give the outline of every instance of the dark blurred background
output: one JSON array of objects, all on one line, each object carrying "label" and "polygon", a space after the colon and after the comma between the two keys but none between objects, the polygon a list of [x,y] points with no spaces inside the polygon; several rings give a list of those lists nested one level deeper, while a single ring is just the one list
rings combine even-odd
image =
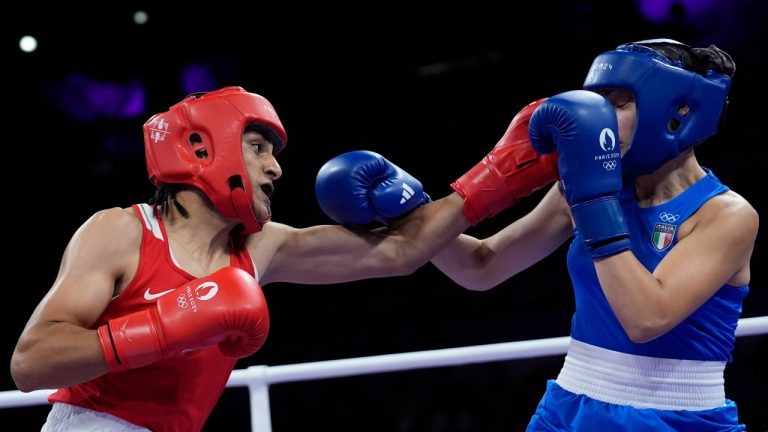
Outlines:
[{"label": "dark blurred background", "polygon": [[[760,174],[765,158],[763,110],[757,109],[766,99],[764,60],[768,9],[761,0],[574,0],[486,5],[479,1],[430,4],[377,2],[337,6],[323,2],[98,2],[57,3],[52,7],[23,2],[2,6],[2,52],[5,86],[6,198],[6,300],[3,315],[2,358],[8,362],[17,338],[30,314],[53,282],[64,247],[75,230],[96,210],[147,201],[153,190],[146,177],[141,130],[144,120],[193,92],[238,84],[271,100],[290,135],[287,149],[279,156],[284,172],[273,197],[274,220],[300,227],[329,222],[314,199],[314,175],[324,162],[345,150],[366,149],[379,152],[420,179],[434,198],[450,193],[449,184],[478,161],[491,149],[519,109],[532,100],[580,87],[594,56],[623,42],[666,36],[697,46],[717,45],[733,55],[737,66],[726,127],[717,138],[696,149],[700,162],[768,215]],[[273,319],[270,337],[263,349],[237,366],[276,365],[562,336],[568,335],[573,302],[563,249],[489,292],[464,291],[428,264],[411,276],[324,286],[275,284],[264,287]],[[273,431],[323,430],[348,431],[523,431],[546,385],[558,373],[563,356],[273,385],[271,391]],[[740,337],[726,373],[726,393],[736,401],[748,430],[768,431],[768,336]],[[227,389],[205,430],[249,430],[247,390]],[[766,234],[763,228],[754,253],[751,292],[745,301],[743,317],[768,315],[765,260]],[[2,430],[39,430],[50,408],[41,406],[0,410]],[[529,211],[542,195],[536,196],[468,231],[471,235],[487,236]],[[18,41],[27,34],[36,37],[37,51],[21,52]],[[3,373],[0,390],[15,389],[9,373]]]}]

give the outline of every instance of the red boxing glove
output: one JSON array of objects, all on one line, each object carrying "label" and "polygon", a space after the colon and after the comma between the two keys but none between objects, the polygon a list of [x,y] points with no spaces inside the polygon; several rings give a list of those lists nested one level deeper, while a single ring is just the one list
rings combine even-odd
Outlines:
[{"label": "red boxing glove", "polygon": [[452,189],[464,197],[463,213],[468,221],[474,225],[485,219],[518,202],[524,197],[558,180],[557,153],[539,155],[530,144],[528,132],[529,121],[533,112],[546,98],[531,103],[522,109],[513,119],[504,135],[489,154],[481,161],[451,185]]},{"label": "red boxing glove", "polygon": [[226,267],[205,277],[194,280],[159,298],[155,304],[143,310],[110,320],[107,324],[97,328],[103,353],[111,372],[144,366],[174,354],[206,348],[217,344],[224,355],[235,358],[240,358],[253,354],[264,344],[269,330],[269,315],[265,299],[258,283],[249,273],[234,267]]}]

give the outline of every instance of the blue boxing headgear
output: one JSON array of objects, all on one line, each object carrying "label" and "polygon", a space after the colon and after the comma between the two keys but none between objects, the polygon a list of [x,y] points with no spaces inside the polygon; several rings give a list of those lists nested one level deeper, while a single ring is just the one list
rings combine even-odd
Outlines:
[{"label": "blue boxing headgear", "polygon": [[[692,48],[671,39],[654,39],[621,45],[614,50],[603,53],[595,58],[584,83],[584,89],[595,91],[602,89],[621,89],[633,93],[636,104],[636,115],[635,128],[627,150],[622,159],[623,173],[632,178],[651,173],[686,149],[702,142],[716,133],[727,103],[727,97],[735,67],[730,57],[713,45],[708,48]],[[681,107],[688,107],[688,111],[681,114]]]}]

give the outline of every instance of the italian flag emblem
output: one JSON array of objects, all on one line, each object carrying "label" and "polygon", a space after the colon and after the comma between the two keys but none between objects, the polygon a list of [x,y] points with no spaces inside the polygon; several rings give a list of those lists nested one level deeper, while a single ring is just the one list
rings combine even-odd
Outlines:
[{"label": "italian flag emblem", "polygon": [[672,242],[676,229],[675,225],[661,223],[657,223],[654,228],[652,236],[651,241],[653,245],[658,251],[662,251],[669,247]]}]

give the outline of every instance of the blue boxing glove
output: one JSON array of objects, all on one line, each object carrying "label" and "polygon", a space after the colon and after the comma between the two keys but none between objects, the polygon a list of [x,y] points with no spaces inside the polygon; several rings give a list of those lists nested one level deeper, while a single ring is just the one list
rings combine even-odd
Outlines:
[{"label": "blue boxing glove", "polygon": [[396,217],[401,216],[419,206],[431,201],[430,197],[424,192],[422,184],[409,174],[377,153],[369,151],[352,151],[340,155],[326,162],[320,169],[316,178],[316,197],[321,208],[329,217],[338,223],[365,227],[375,221],[386,224]]},{"label": "blue boxing glove", "polygon": [[622,190],[621,158],[616,113],[612,105],[603,97],[593,92],[581,90],[576,90],[559,94],[546,100],[533,114],[529,126],[529,135],[532,145],[537,152],[544,154],[557,151],[559,155],[558,164],[564,195],[571,208],[573,218],[587,250],[593,259],[610,256],[631,248],[629,232],[617,195]]}]

